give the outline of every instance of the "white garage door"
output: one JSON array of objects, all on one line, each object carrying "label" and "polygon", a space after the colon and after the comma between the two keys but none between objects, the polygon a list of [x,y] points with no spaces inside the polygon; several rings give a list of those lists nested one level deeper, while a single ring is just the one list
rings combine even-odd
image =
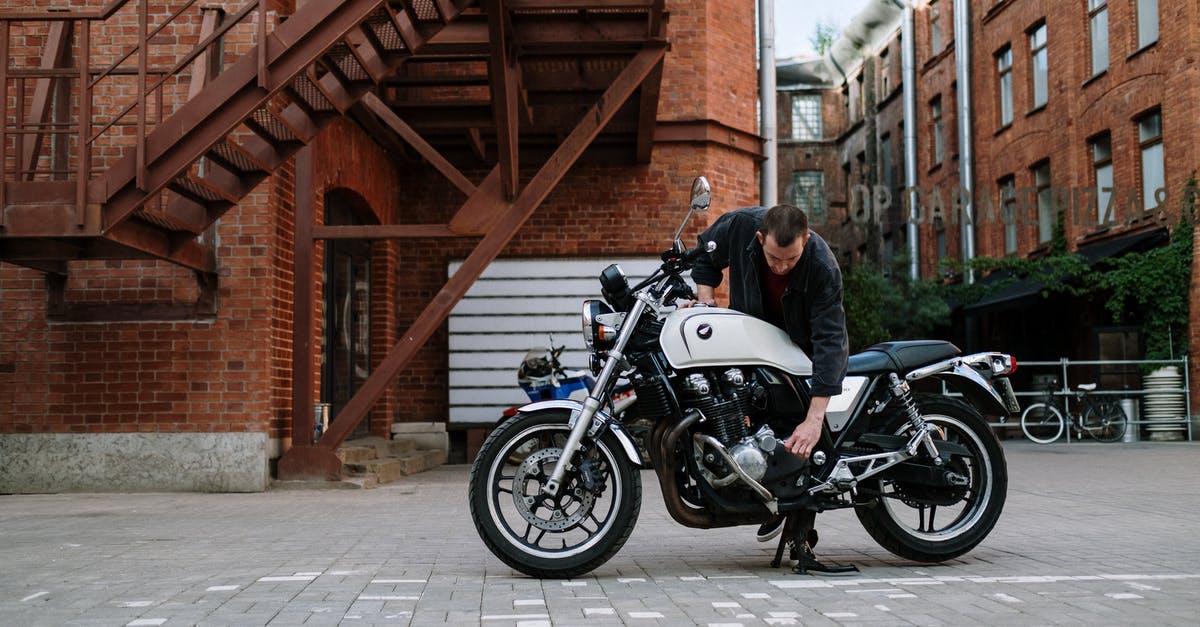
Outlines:
[{"label": "white garage door", "polygon": [[[494,261],[454,309],[449,320],[449,388],[450,422],[494,424],[507,408],[530,402],[518,385],[516,371],[527,351],[536,347],[549,347],[552,335],[555,346],[567,346],[560,360],[567,369],[586,369],[588,365],[581,329],[581,307],[583,299],[600,298],[599,274],[611,263],[618,263],[633,284],[650,275],[661,263],[653,258],[614,259],[608,258],[578,258],[574,259],[502,259]],[[462,262],[454,262],[449,269],[452,274]]]}]

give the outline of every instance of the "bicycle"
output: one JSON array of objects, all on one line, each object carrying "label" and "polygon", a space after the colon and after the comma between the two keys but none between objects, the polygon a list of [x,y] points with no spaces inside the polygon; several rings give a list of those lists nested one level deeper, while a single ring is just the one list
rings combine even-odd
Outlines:
[{"label": "bicycle", "polygon": [[[1099,441],[1114,442],[1121,440],[1128,426],[1128,418],[1118,402],[1106,398],[1094,399],[1088,394],[1098,387],[1095,383],[1077,385],[1078,391],[1065,393],[1047,389],[1046,401],[1029,405],[1021,414],[1020,425],[1026,437],[1039,444],[1048,444],[1061,437],[1066,426],[1063,414],[1054,401],[1056,396],[1064,396],[1064,408],[1077,434],[1086,434]],[[1071,414],[1067,401],[1073,395],[1083,407],[1080,412]]]}]

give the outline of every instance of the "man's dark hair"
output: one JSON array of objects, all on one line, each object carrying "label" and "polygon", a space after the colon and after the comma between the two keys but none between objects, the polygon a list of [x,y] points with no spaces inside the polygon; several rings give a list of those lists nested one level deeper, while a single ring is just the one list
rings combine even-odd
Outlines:
[{"label": "man's dark hair", "polygon": [[768,210],[763,219],[759,231],[765,236],[772,235],[779,246],[784,247],[790,246],[796,238],[805,234],[808,228],[808,220],[804,211],[792,205],[781,204],[775,206]]}]

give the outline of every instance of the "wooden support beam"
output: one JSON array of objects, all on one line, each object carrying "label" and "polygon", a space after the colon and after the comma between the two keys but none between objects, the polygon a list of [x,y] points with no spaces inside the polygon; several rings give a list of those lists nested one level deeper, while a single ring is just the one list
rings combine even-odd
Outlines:
[{"label": "wooden support beam", "polygon": [[372,225],[338,226],[318,225],[313,228],[312,237],[319,240],[354,239],[373,240],[459,237],[463,235],[452,231],[449,225],[441,224],[403,224],[399,225]]},{"label": "wooden support beam", "polygon": [[593,107],[587,113],[481,241],[461,266],[426,307],[417,319],[344,407],[320,441],[320,446],[332,450],[342,443],[385,392],[398,373],[416,354],[448,316],[452,309],[544,200],[603,128],[664,57],[666,46],[654,46],[640,51]]},{"label": "wooden support beam", "polygon": [[314,344],[315,272],[315,251],[313,233],[315,222],[315,193],[312,148],[306,146],[297,152],[295,162],[295,228],[292,363],[292,431],[291,446],[279,461],[277,471],[279,478],[287,480],[302,479],[334,480],[339,478],[342,464],[332,450],[337,446],[318,446],[314,441],[314,350],[320,350]]},{"label": "wooden support beam", "polygon": [[663,69],[663,64],[661,60],[641,87],[637,131],[637,140],[635,152],[635,157],[638,163],[647,163],[651,161],[657,117],[659,99],[661,88],[661,80]]},{"label": "wooden support beam", "polygon": [[504,0],[486,0],[486,9],[488,21],[488,31],[491,50],[489,61],[492,112],[495,125],[500,171],[500,176],[504,197],[510,200],[515,197],[519,189],[519,136],[518,97],[519,87],[516,80],[516,70],[509,39],[512,31]]},{"label": "wooden support beam", "polygon": [[476,186],[424,139],[373,93],[367,93],[362,100],[364,106],[368,109],[393,131],[397,134],[468,197],[475,193]]}]

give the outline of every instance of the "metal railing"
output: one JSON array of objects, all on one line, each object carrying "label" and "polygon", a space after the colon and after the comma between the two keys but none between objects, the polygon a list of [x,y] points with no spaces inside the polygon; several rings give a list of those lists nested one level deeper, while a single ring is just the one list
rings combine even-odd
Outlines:
[{"label": "metal railing", "polygon": [[[1137,418],[1129,417],[1129,427],[1140,431],[1141,427],[1179,427],[1185,432],[1187,441],[1192,441],[1193,417],[1191,413],[1190,376],[1187,356],[1180,359],[1166,360],[1072,360],[1064,357],[1056,361],[1020,361],[1020,371],[1043,369],[1056,375],[1055,388],[1051,390],[1045,388],[1022,391],[1019,387],[1015,394],[1020,398],[1022,409],[1051,391],[1056,399],[1064,399],[1067,403],[1076,390],[1076,385],[1097,382],[1097,376],[1076,376],[1072,382],[1072,371],[1082,367],[1093,368],[1099,367],[1104,368],[1128,366],[1137,370],[1144,366],[1178,366],[1183,380],[1183,388],[1158,388],[1149,390],[1142,388],[1107,389],[1101,385],[1087,394],[1119,399],[1142,399],[1149,395],[1178,394],[1184,397],[1184,415],[1174,419],[1143,419],[1144,412],[1139,411]],[[1019,415],[1002,422],[989,423],[994,428],[1019,428]],[[1071,442],[1071,429],[1066,429],[1066,442]],[[1117,376],[1114,372],[1102,376]],[[1126,377],[1133,372],[1125,372]]]},{"label": "metal railing", "polygon": [[[113,156],[111,148],[136,151],[137,186],[142,189],[146,164],[146,139],[154,124],[161,123],[170,108],[187,100],[165,88],[171,80],[188,70],[196,59],[233,29],[243,25],[259,54],[259,84],[267,82],[266,46],[256,45],[266,40],[268,13],[267,2],[250,0],[234,14],[226,15],[213,32],[198,34],[193,24],[204,10],[197,0],[185,0],[173,9],[166,2],[146,0],[114,0],[97,10],[0,11],[0,153],[0,206],[4,205],[7,182],[45,180],[74,182],[77,225],[83,226],[86,204],[104,199],[88,197],[91,175],[106,168]],[[182,54],[156,42],[172,24],[198,39]],[[136,25],[136,39],[109,63],[101,61],[130,25]],[[39,151],[46,142],[55,154],[47,166],[39,165]],[[70,51],[72,35],[76,41],[77,59],[63,64],[64,51]],[[132,95],[115,82],[133,76],[137,83]],[[31,68],[38,54],[31,42],[45,42],[40,64]],[[156,25],[151,23],[152,16],[166,16]],[[34,97],[30,100],[28,84],[34,84]],[[106,119],[98,122],[95,114],[102,113]],[[99,38],[106,43],[94,50]],[[131,140],[126,128],[135,128]],[[13,137],[15,150],[8,146]]]}]

